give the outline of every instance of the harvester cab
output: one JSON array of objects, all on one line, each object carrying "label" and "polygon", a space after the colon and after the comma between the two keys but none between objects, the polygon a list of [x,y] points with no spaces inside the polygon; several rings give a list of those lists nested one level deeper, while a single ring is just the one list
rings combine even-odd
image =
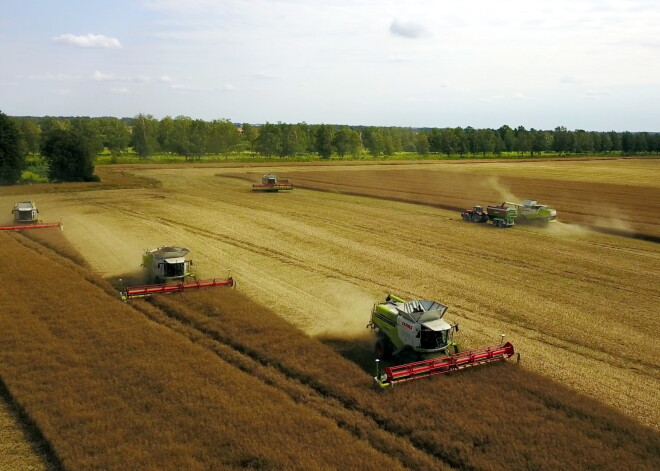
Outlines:
[{"label": "harvester cab", "polygon": [[293,190],[293,184],[289,180],[285,179],[280,179],[274,174],[264,174],[260,184],[252,184],[252,191],[273,192],[277,192],[283,190]]},{"label": "harvester cab", "polygon": [[164,246],[155,249],[147,250],[143,255],[143,261],[142,265],[147,271],[147,276],[149,280],[156,283],[183,280],[187,277],[193,276],[191,270],[193,260],[185,259],[190,250],[184,248]]},{"label": "harvester cab", "polygon": [[63,225],[61,220],[58,222],[50,222],[44,223],[39,220],[39,211],[33,201],[16,202],[12,211],[13,219],[13,225],[0,226],[0,231],[18,231],[28,229],[37,229],[58,227],[63,231]]},{"label": "harvester cab", "polygon": [[[459,353],[457,344],[453,340],[453,334],[458,331],[458,324],[449,324],[442,319],[449,307],[434,301],[406,301],[390,293],[384,301],[374,306],[368,326],[376,332],[377,336],[375,351],[376,357],[376,374],[373,378],[379,387],[392,386],[396,383],[450,372],[490,362],[506,359],[514,355],[513,345],[502,338],[502,344]],[[399,356],[408,351],[414,352],[421,360],[409,363],[381,368],[380,361]]]},{"label": "harvester cab", "polygon": [[37,223],[39,211],[33,201],[26,201],[24,202],[20,202],[15,204],[12,213],[14,217],[14,222],[18,224],[22,224]]},{"label": "harvester cab", "polygon": [[453,340],[453,333],[458,331],[458,324],[451,325],[443,320],[448,307],[434,301],[417,300],[411,301],[406,301],[390,293],[384,302],[375,305],[372,311],[370,327],[377,331],[376,356],[380,359],[387,359],[400,354],[407,349],[419,354],[424,354],[458,352],[458,346]]},{"label": "harvester cab", "polygon": [[[198,280],[192,272],[193,261],[187,257],[189,250],[181,247],[164,246],[145,251],[142,266],[146,271],[148,282],[153,284],[137,286],[122,287],[121,296],[122,300],[126,302],[131,298],[150,296],[156,294],[164,294],[218,286],[235,287],[235,281],[230,275],[225,279]],[[193,279],[188,281],[188,277]]]},{"label": "harvester cab", "polygon": [[262,183],[265,184],[276,184],[278,183],[276,175],[272,174],[264,174],[262,178]]}]

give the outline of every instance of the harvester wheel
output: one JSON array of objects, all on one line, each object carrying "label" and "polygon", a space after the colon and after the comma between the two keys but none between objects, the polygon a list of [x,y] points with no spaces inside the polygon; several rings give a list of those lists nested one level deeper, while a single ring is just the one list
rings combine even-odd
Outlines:
[{"label": "harvester wheel", "polygon": [[375,353],[376,357],[380,360],[386,360],[390,358],[392,353],[391,343],[388,339],[384,337],[380,337],[377,341],[375,347]]}]

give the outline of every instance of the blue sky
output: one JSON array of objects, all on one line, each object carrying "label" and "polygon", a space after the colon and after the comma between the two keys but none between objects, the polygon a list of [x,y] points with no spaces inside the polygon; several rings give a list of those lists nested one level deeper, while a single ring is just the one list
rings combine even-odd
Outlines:
[{"label": "blue sky", "polygon": [[159,118],[182,115],[207,120],[226,118],[236,122],[296,122],[384,126],[496,128],[504,124],[540,129],[559,127],[600,131],[660,131],[660,2],[656,0],[558,0],[551,2],[510,1],[303,0],[2,0],[0,18],[0,111],[12,116],[105,116],[128,117],[143,113]]}]

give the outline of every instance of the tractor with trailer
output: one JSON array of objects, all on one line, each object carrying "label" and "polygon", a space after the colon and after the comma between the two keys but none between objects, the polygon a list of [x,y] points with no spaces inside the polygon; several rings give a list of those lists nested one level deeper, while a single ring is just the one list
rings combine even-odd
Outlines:
[{"label": "tractor with trailer", "polygon": [[471,209],[462,212],[461,215],[462,219],[467,222],[486,223],[490,220],[494,226],[505,228],[513,226],[517,216],[517,212],[516,208],[505,206],[504,203],[500,206],[488,206],[485,211],[484,211],[482,206],[475,206]]},{"label": "tractor with trailer", "polygon": [[547,226],[547,224],[556,220],[556,210],[545,205],[538,204],[536,200],[524,200],[521,204],[509,202],[503,202],[500,206],[495,205],[487,206],[486,211],[484,211],[482,206],[475,206],[471,209],[462,212],[461,216],[463,220],[469,222],[484,223],[491,221],[494,226],[505,228],[513,226],[515,224],[526,224]]},{"label": "tractor with trailer", "polygon": [[471,209],[463,211],[461,214],[462,219],[467,222],[483,223],[488,222],[489,218],[487,212],[488,211],[484,211],[483,206],[476,205]]},{"label": "tractor with trailer", "polygon": [[[486,347],[481,349],[461,352],[453,338],[454,333],[458,331],[458,324],[448,324],[443,318],[448,307],[435,301],[416,300],[408,301],[391,294],[383,302],[376,304],[372,310],[368,327],[374,330],[377,336],[375,350],[377,364],[375,380],[380,387],[392,386],[397,383],[450,372],[485,363],[506,359],[514,355],[514,349],[511,343],[502,341],[502,345]],[[416,357],[417,361],[380,369],[380,361],[404,357],[411,354]]]},{"label": "tractor with trailer", "polygon": [[43,223],[39,218],[39,211],[34,201],[23,201],[15,204],[12,213],[14,222],[12,225],[0,226],[0,230],[12,230],[37,229],[57,227],[63,229],[62,221],[47,223]]},{"label": "tractor with trailer", "polygon": [[142,266],[146,272],[146,278],[150,284],[137,286],[124,287],[121,292],[122,300],[126,301],[131,298],[150,296],[156,294],[164,294],[217,286],[226,286],[231,287],[235,286],[235,282],[231,276],[226,279],[197,280],[192,271],[193,261],[187,257],[189,250],[181,247],[164,246],[145,251]]},{"label": "tractor with trailer", "polygon": [[284,190],[293,190],[293,184],[287,179],[279,179],[276,175],[272,174],[264,174],[262,177],[262,182],[259,184],[252,184],[252,191],[271,192],[276,192]]}]

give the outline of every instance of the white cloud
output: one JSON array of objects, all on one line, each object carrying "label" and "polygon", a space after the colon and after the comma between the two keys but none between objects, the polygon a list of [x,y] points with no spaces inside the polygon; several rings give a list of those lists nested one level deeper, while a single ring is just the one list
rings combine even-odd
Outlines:
[{"label": "white cloud", "polygon": [[128,88],[124,87],[111,87],[110,90],[112,93],[119,94],[129,94],[130,92],[130,90]]},{"label": "white cloud", "polygon": [[581,81],[576,78],[572,76],[565,76],[560,79],[560,83],[565,84],[578,84],[582,83]]},{"label": "white cloud", "polygon": [[387,59],[388,62],[396,63],[409,62],[412,60],[408,57],[402,55],[396,54],[398,55],[390,55]]},{"label": "white cloud", "polygon": [[107,81],[116,80],[115,76],[111,74],[105,74],[99,71],[94,71],[91,78],[94,80],[99,81]]},{"label": "white cloud", "polygon": [[130,76],[126,76],[109,73],[104,73],[97,70],[92,73],[90,78],[95,81],[104,81],[125,82],[142,83],[149,82],[150,78],[144,75]]},{"label": "white cloud", "polygon": [[602,97],[611,95],[609,91],[588,90],[585,92],[585,96],[589,98],[599,99]]},{"label": "white cloud", "polygon": [[206,91],[202,88],[188,85],[175,83],[176,84],[172,84],[170,88],[175,91],[188,92],[199,92]]},{"label": "white cloud", "polygon": [[71,45],[79,47],[90,48],[121,48],[122,46],[118,39],[111,37],[107,37],[103,35],[90,34],[84,35],[62,34],[52,38],[53,42]]},{"label": "white cloud", "polygon": [[164,83],[171,83],[174,81],[170,76],[166,75],[162,75],[159,80]]},{"label": "white cloud", "polygon": [[505,98],[505,96],[501,95],[493,95],[493,96],[481,98],[480,100],[481,102],[490,103],[492,102],[501,100]]},{"label": "white cloud", "polygon": [[520,100],[531,100],[531,97],[529,97],[525,95],[521,92],[518,92],[513,95],[514,100],[515,99]]},{"label": "white cloud", "polygon": [[261,72],[257,72],[252,74],[247,74],[247,76],[255,79],[264,80],[273,80],[277,78],[276,76],[267,73]]},{"label": "white cloud", "polygon": [[396,20],[395,18],[390,26],[390,32],[394,35],[403,37],[408,38],[418,38],[428,36],[429,34],[425,26],[421,24],[413,22]]}]

